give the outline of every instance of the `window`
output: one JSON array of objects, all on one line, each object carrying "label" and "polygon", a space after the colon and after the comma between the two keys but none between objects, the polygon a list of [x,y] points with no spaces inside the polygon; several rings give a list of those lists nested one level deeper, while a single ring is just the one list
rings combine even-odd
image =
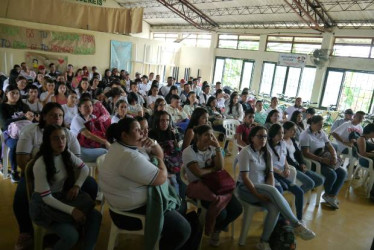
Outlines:
[{"label": "window", "polygon": [[229,86],[235,89],[239,89],[241,90],[247,87],[249,89],[252,77],[252,73],[254,62],[240,59],[228,58],[218,58],[217,56],[216,60],[213,80],[214,84],[218,81],[221,82],[225,86]]},{"label": "window", "polygon": [[259,48],[259,44],[260,36],[258,35],[219,35],[218,42],[218,48],[236,49],[243,50],[258,50]]},{"label": "window", "polygon": [[374,49],[374,39],[370,38],[346,38],[338,37],[334,39],[333,53],[331,53],[335,56],[352,57],[370,58],[374,58],[374,53],[373,55]]},{"label": "window", "polygon": [[272,96],[276,96],[279,94],[283,94],[289,97],[294,97],[298,96],[302,97],[303,101],[310,101],[311,96],[315,77],[316,69],[311,67],[298,68],[292,67],[279,66],[275,63],[265,62],[263,68],[260,86],[260,93],[268,94]]},{"label": "window", "polygon": [[325,89],[321,105],[323,107],[328,107],[331,105],[337,105],[339,110],[344,110],[350,108],[353,110],[357,111],[361,110],[365,112],[369,112],[372,103],[374,87],[374,72],[363,72],[348,70],[332,69],[328,69],[328,73],[326,78],[325,85],[324,89]]},{"label": "window", "polygon": [[173,42],[178,39],[178,34],[176,33],[153,33],[153,39],[160,41],[167,42]]},{"label": "window", "polygon": [[181,44],[185,45],[183,46],[198,47],[210,47],[211,41],[211,35],[209,34],[192,34],[184,33],[186,34],[182,34],[182,39]]},{"label": "window", "polygon": [[295,53],[308,54],[312,52],[316,49],[320,49],[322,42],[322,37],[304,37],[282,36],[268,36],[267,39],[266,51],[273,52],[291,53]]}]

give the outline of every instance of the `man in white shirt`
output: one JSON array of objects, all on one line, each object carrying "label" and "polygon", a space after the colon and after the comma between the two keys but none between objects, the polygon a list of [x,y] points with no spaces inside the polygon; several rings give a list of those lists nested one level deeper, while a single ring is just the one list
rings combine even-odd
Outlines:
[{"label": "man in white shirt", "polygon": [[351,121],[352,121],[353,116],[354,114],[352,110],[353,109],[349,109],[345,110],[344,114],[344,118],[342,119],[336,120],[333,124],[331,128],[331,131],[333,131],[341,125],[346,122]]},{"label": "man in white shirt", "polygon": [[143,97],[144,98],[146,97],[151,86],[151,85],[148,80],[148,76],[147,75],[143,75],[141,78],[141,83],[140,81],[138,88],[139,86],[139,92]]},{"label": "man in white shirt", "polygon": [[173,84],[173,77],[169,76],[167,79],[167,85],[162,86],[160,90],[161,95],[165,96],[164,97],[169,93],[170,89]]},{"label": "man in white shirt", "polygon": [[184,111],[181,105],[180,98],[180,97],[176,95],[172,95],[171,100],[171,104],[166,107],[166,111],[171,115],[173,122],[177,124],[178,123],[188,118],[187,114]]},{"label": "man in white shirt", "polygon": [[202,92],[200,96],[199,97],[200,104],[205,106],[207,104],[208,100],[211,95],[209,94],[210,92],[210,85],[207,84],[202,87]]},{"label": "man in white shirt", "polygon": [[184,89],[181,93],[180,98],[181,96],[181,101],[184,103],[186,103],[188,95],[191,90],[191,85],[187,83],[188,84],[184,84]]},{"label": "man in white shirt", "polygon": [[154,74],[152,71],[149,75],[148,82],[150,86],[151,86],[154,79]]},{"label": "man in white shirt", "polygon": [[93,65],[92,70],[89,74],[89,79],[91,80],[93,76],[94,73],[97,73],[99,77],[99,81],[103,80],[102,79],[102,75],[97,71],[97,67],[95,65],[94,67]]},{"label": "man in white shirt", "polygon": [[364,118],[365,114],[366,113],[362,111],[358,111],[354,116],[353,120],[351,121],[346,122],[341,125],[332,132],[332,136],[336,139],[338,145],[338,151],[343,153],[347,153],[347,147],[351,147],[354,145],[355,139],[350,140],[350,135],[353,131],[357,133],[357,135],[362,135],[363,129],[361,125],[360,125]]},{"label": "man in white shirt", "polygon": [[26,78],[28,82],[29,81],[33,81],[32,82],[34,81],[36,77],[36,73],[28,68],[28,67],[24,61],[22,64],[21,62],[21,67],[22,71],[21,69],[20,75]]},{"label": "man in white shirt", "polygon": [[285,113],[287,114],[288,118],[288,120],[290,120],[292,116],[293,112],[297,110],[301,112],[305,112],[305,108],[302,107],[302,99],[301,97],[297,97],[295,100],[295,102],[294,106],[291,106],[286,109]]}]

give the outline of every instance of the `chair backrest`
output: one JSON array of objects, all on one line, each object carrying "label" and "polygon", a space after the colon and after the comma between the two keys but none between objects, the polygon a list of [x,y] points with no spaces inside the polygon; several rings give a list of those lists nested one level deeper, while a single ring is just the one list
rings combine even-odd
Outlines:
[{"label": "chair backrest", "polygon": [[233,140],[236,133],[236,129],[240,124],[241,123],[237,120],[233,119],[225,119],[223,122],[223,127],[225,128],[226,132],[226,138],[230,140]]},{"label": "chair backrest", "polygon": [[35,162],[36,161],[32,160],[27,163],[25,171],[25,175],[26,187],[28,200],[30,200],[31,196],[33,192],[33,185],[34,181],[33,168]]},{"label": "chair backrest", "polygon": [[101,169],[105,159],[106,155],[107,154],[104,154],[100,156],[96,159],[96,163],[98,171],[100,172]]}]

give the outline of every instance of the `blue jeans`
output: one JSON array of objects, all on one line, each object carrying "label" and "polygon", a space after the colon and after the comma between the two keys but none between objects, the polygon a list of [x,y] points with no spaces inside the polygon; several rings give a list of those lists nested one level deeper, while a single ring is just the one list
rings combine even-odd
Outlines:
[{"label": "blue jeans", "polygon": [[[66,250],[70,249],[78,242],[79,238],[79,233],[75,225],[70,223],[53,223],[49,229],[55,233],[59,236],[59,241],[54,245],[54,250]],[[102,218],[101,213],[94,209],[90,213],[86,215],[86,222],[84,226],[85,232],[83,240],[83,248],[81,249],[88,250],[94,250],[100,229],[101,221]]]},{"label": "blue jeans", "polygon": [[[167,211],[164,215],[164,223],[159,244],[159,249],[164,249],[169,250],[180,249],[186,243],[190,236],[191,232],[191,228],[189,223],[177,210]],[[139,219],[118,214],[115,213],[110,210],[109,211],[112,219],[115,225],[120,228],[128,230],[138,230],[142,229],[142,225]],[[146,214],[146,205],[128,212],[140,214]]]},{"label": "blue jeans", "polygon": [[325,178],[315,172],[308,170],[305,173],[298,170],[297,171],[297,181],[298,179],[301,183],[302,181],[301,189],[306,193],[315,187],[317,187],[323,184]]},{"label": "blue jeans", "polygon": [[179,171],[178,173],[174,174],[169,177],[170,185],[174,187],[176,191],[182,199],[183,200],[185,200],[185,196],[187,185],[186,187],[185,183],[181,180],[180,173]]},{"label": "blue jeans", "polygon": [[[13,206],[13,211],[17,221],[19,228],[20,233],[26,233],[33,234],[33,228],[29,213],[29,204],[27,195],[26,182],[24,177],[22,177],[19,182],[16,189],[14,197]],[[82,186],[81,190],[89,194],[92,199],[95,200],[97,195],[98,190],[98,186],[96,182],[92,177],[88,176]]]},{"label": "blue jeans", "polygon": [[82,161],[87,162],[96,162],[96,159],[100,156],[107,153],[107,149],[101,148],[87,148],[81,147],[81,157]]},{"label": "blue jeans", "polygon": [[363,158],[359,158],[359,164],[364,167],[368,168],[369,166],[369,161]]},{"label": "blue jeans", "polygon": [[283,190],[286,190],[291,192],[295,197],[295,202],[297,218],[300,220],[302,219],[303,211],[304,197],[304,193],[302,189],[300,187],[293,183],[289,180],[283,177],[276,173],[274,173],[274,176],[278,181],[281,185],[281,193],[283,193]]},{"label": "blue jeans", "polygon": [[344,169],[340,167],[336,169],[335,170],[323,164],[321,166],[321,173],[325,178],[324,186],[325,192],[326,193],[330,196],[336,196],[339,192],[343,185],[347,174],[345,170]]},{"label": "blue jeans", "polygon": [[294,215],[288,203],[275,187],[265,184],[254,184],[256,189],[258,193],[266,195],[271,201],[265,202],[258,199],[255,195],[251,193],[245,185],[239,182],[238,188],[238,192],[240,199],[251,204],[258,205],[265,208],[268,212],[265,219],[264,225],[264,229],[261,237],[262,241],[269,242],[270,235],[273,231],[278,220],[279,214],[281,213],[283,217],[289,220],[292,224],[294,226],[298,224],[298,219]]},{"label": "blue jeans", "polygon": [[7,146],[10,150],[9,151],[9,157],[11,165],[11,171],[13,172],[17,172],[16,154],[16,148],[18,140],[19,139],[14,139],[9,137],[9,138],[6,139],[5,142]]},{"label": "blue jeans", "polygon": [[[238,217],[239,217],[243,210],[242,206],[234,194],[232,197],[230,201],[227,205],[216,218],[215,230],[217,231],[221,231],[226,229],[231,222],[233,221]],[[201,203],[205,208],[209,208],[210,202],[202,200]]]}]

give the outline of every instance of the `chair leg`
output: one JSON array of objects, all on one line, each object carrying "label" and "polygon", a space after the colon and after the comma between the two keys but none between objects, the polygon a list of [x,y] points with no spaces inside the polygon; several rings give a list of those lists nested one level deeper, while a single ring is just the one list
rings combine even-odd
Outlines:
[{"label": "chair leg", "polygon": [[116,226],[112,221],[111,223],[110,235],[109,237],[108,246],[107,250],[113,250],[115,246],[117,237],[118,235],[118,230]]},{"label": "chair leg", "polygon": [[239,240],[239,245],[244,246],[246,242],[246,240],[251,222],[254,214],[254,210],[252,209],[251,209],[250,205],[246,204],[245,205],[243,201],[243,207],[244,211],[243,218],[242,227]]},{"label": "chair leg", "polygon": [[321,196],[323,189],[323,185],[322,185],[318,187],[317,187],[316,202],[315,206],[318,207],[320,203]]}]

